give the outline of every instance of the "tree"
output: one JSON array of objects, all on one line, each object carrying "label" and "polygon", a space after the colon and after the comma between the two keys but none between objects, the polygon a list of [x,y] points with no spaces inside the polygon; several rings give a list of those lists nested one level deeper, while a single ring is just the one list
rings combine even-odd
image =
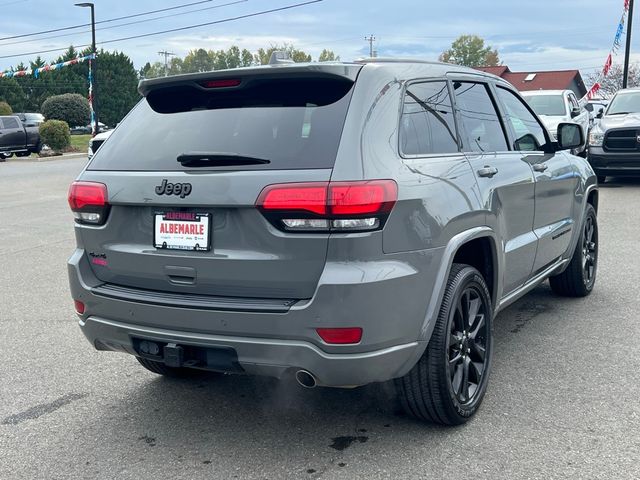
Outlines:
[{"label": "tree", "polygon": [[451,48],[442,53],[439,57],[440,61],[471,67],[482,66],[496,66],[500,64],[498,52],[490,46],[486,45],[484,39],[475,35],[462,35],[452,43]]},{"label": "tree", "polygon": [[[597,94],[602,97],[609,98],[622,88],[624,71],[622,66],[618,64],[614,64],[611,68],[606,76],[601,78],[600,72],[596,72],[587,76],[587,88],[589,88],[596,83],[600,83],[601,87]],[[640,63],[632,63],[629,67],[628,87],[635,87],[640,86]]]},{"label": "tree", "polygon": [[254,56],[255,64],[264,65],[268,64],[272,53],[275,51],[285,51],[294,62],[311,62],[312,56],[303,51],[295,48],[292,44],[285,44],[287,43],[281,45],[273,44],[267,49],[260,48]]},{"label": "tree", "polygon": [[13,111],[10,105],[5,101],[0,101],[0,115],[10,115],[14,112]]},{"label": "tree", "polygon": [[333,51],[325,49],[324,48],[318,58],[318,62],[333,61],[340,61],[340,57],[335,55]]},{"label": "tree", "polygon": [[141,97],[137,90],[138,80],[138,74],[130,58],[123,53],[115,52],[109,52],[101,50],[98,54],[96,77],[97,83],[97,99],[96,106],[99,121],[114,127],[135,105]]},{"label": "tree", "polygon": [[8,78],[4,77],[0,79],[0,100],[5,102],[12,106],[13,109],[18,112],[24,111],[25,94],[18,82],[15,78]]},{"label": "tree", "polygon": [[208,52],[201,48],[196,50],[192,50],[184,57],[182,73],[188,73],[205,72],[213,70],[213,56],[211,51]]},{"label": "tree", "polygon": [[78,94],[64,94],[50,97],[43,102],[41,111],[47,120],[60,120],[65,122],[69,125],[76,126],[83,126],[89,124],[90,120],[90,111],[87,99]]}]

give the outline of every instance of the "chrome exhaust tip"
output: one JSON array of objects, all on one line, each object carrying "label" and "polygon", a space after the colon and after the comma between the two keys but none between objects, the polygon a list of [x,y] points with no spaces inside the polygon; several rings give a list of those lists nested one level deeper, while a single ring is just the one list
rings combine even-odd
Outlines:
[{"label": "chrome exhaust tip", "polygon": [[307,388],[316,388],[317,384],[316,378],[309,372],[305,370],[298,370],[295,375],[296,380],[302,387]]}]

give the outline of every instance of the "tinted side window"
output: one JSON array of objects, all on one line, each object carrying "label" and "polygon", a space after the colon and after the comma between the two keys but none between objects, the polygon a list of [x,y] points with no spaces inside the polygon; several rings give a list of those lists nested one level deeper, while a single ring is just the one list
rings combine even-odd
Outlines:
[{"label": "tinted side window", "polygon": [[466,137],[465,150],[475,152],[492,152],[508,150],[506,138],[497,112],[486,85],[481,83],[461,82],[454,82],[457,108],[460,114],[461,122],[461,127]]},{"label": "tinted side window", "polygon": [[514,149],[520,151],[536,151],[541,150],[546,143],[546,139],[543,128],[533,114],[527,108],[521,99],[512,92],[502,88],[497,88],[498,96],[505,109],[505,115],[513,128],[516,138],[514,145]]},{"label": "tinted side window", "polygon": [[12,117],[5,117],[3,120],[4,128],[9,129],[15,129],[19,128],[18,120]]},{"label": "tinted side window", "polygon": [[406,90],[400,129],[400,145],[402,153],[408,155],[418,155],[459,152],[452,107],[447,82],[443,81],[411,84]]}]

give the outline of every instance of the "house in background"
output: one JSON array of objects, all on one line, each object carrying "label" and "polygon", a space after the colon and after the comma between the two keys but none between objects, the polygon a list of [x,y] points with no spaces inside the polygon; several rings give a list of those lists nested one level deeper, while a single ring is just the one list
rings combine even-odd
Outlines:
[{"label": "house in background", "polygon": [[572,90],[578,98],[582,98],[587,93],[587,89],[585,85],[579,70],[542,71],[528,72],[513,72],[506,66],[494,66],[492,67],[476,67],[476,69],[481,71],[499,76],[513,85],[520,91],[543,90]]}]

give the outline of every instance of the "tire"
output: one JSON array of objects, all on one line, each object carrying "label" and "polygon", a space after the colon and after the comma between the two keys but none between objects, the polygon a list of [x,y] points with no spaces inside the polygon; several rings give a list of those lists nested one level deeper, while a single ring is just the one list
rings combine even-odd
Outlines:
[{"label": "tire", "polygon": [[[424,354],[410,372],[403,377],[395,380],[396,389],[401,403],[406,413],[420,420],[445,425],[460,425],[470,419],[478,409],[486,391],[492,357],[492,322],[493,312],[490,295],[484,279],[478,270],[466,264],[454,264],[449,275],[443,300],[433,333]],[[470,325],[467,316],[474,316]]]},{"label": "tire", "polygon": [[0,153],[0,162],[5,162],[7,157],[4,153]]},{"label": "tire", "polygon": [[40,141],[39,140],[35,147],[32,153],[39,154],[41,153],[43,146],[42,142]]},{"label": "tire", "polygon": [[174,378],[192,378],[203,375],[205,372],[196,369],[168,367],[162,362],[152,360],[140,357],[135,357],[140,364],[146,369],[156,374]]},{"label": "tire", "polygon": [[585,297],[591,293],[595,284],[597,271],[598,255],[598,235],[597,216],[594,207],[589,204],[587,206],[580,236],[569,265],[564,272],[556,276],[550,277],[549,281],[553,292],[560,296],[571,297]]},{"label": "tire", "polygon": [[21,153],[16,153],[16,156],[19,157],[27,157],[32,153],[30,152],[19,152]]},{"label": "tire", "polygon": [[606,181],[606,175],[597,175],[597,178],[598,184],[604,184]]}]

